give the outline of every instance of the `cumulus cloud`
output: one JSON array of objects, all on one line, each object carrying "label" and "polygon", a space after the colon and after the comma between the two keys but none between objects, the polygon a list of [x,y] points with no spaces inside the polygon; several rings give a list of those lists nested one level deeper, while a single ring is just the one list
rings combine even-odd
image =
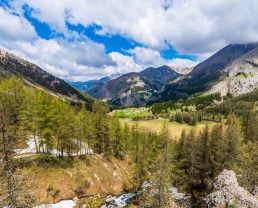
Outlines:
[{"label": "cumulus cloud", "polygon": [[37,36],[34,28],[27,20],[18,16],[12,14],[4,9],[0,7],[0,38],[6,40],[29,40],[34,38]]},{"label": "cumulus cloud", "polygon": [[197,64],[197,62],[189,60],[189,59],[176,58],[169,60],[162,58],[159,51],[144,47],[135,47],[135,48],[128,51],[128,52],[132,54],[135,62],[141,66],[145,67],[158,67],[162,65],[167,65],[174,68],[180,68],[191,67]]},{"label": "cumulus cloud", "polygon": [[116,64],[109,55],[105,54],[103,45],[95,43],[91,41],[82,42],[76,41],[71,43],[63,39],[45,40],[40,38],[32,42],[16,41],[11,44],[7,41],[0,43],[8,50],[13,52],[19,56],[29,60],[34,63],[38,65],[42,68],[50,73],[62,78],[67,79],[73,78],[82,79],[94,77],[96,78],[100,73],[100,69],[109,66],[116,67]]},{"label": "cumulus cloud", "polygon": [[[56,1],[48,0],[23,0],[19,1],[11,1],[12,9],[0,8],[0,45],[5,48],[39,65],[50,73],[65,79],[82,80],[118,73],[124,73],[132,71],[138,71],[146,67],[152,66],[157,67],[164,64],[174,67],[187,67],[197,64],[189,59],[175,59],[167,60],[160,56],[160,51],[171,45],[181,54],[198,55],[199,60],[202,60],[226,45],[230,43],[241,43],[258,41],[258,20],[257,16],[258,6],[257,0],[211,0],[207,1],[201,0],[150,0],[146,1],[132,0],[125,2],[121,0],[60,0]],[[93,24],[102,26],[95,32],[100,35],[107,36],[118,34],[135,41],[141,43],[142,47],[136,47],[127,51],[130,56],[115,52],[107,54],[104,45],[95,42],[82,35],[68,29],[67,23],[87,27]],[[23,15],[25,8],[29,8],[32,17],[37,18],[40,22],[47,23],[51,29],[57,33],[64,35],[64,37],[46,40],[38,36],[30,22]]]},{"label": "cumulus cloud", "polygon": [[178,51],[183,53],[203,55],[214,52],[229,43],[258,41],[258,20],[257,16],[258,4],[257,0],[248,0],[244,1],[240,0],[211,0],[207,1],[199,0],[163,0],[150,0],[146,1],[130,0],[125,3],[121,0],[109,0],[105,1],[99,0],[61,0],[57,1],[47,0],[24,0],[33,10],[33,15],[41,21],[46,22],[58,31],[66,31],[65,21],[75,25],[80,23],[86,27],[92,24],[97,24],[103,27],[103,31],[98,31],[99,34],[121,34],[131,38],[149,47],[160,49],[166,45],[165,42],[171,43]]},{"label": "cumulus cloud", "polygon": [[0,8],[0,46],[5,49],[15,54],[36,64],[53,75],[60,77],[64,79],[85,80],[91,78],[97,78],[102,74],[101,70],[109,66],[115,68],[117,64],[110,55],[106,54],[104,45],[92,41],[86,38],[73,39],[72,41],[62,38],[53,39],[47,40],[39,37],[36,33],[34,28],[22,15],[15,13],[11,10]]}]

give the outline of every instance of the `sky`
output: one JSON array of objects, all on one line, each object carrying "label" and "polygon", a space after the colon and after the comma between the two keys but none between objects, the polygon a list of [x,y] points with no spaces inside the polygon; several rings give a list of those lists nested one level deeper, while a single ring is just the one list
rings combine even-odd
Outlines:
[{"label": "sky", "polygon": [[134,71],[136,72],[148,67],[158,67],[162,65],[166,65],[177,68],[191,67],[204,60],[223,47],[231,43],[246,43],[258,41],[258,0],[140,0],[17,0],[0,0],[0,47],[36,64],[48,72],[63,79],[73,81],[84,81],[118,73],[122,74]]}]

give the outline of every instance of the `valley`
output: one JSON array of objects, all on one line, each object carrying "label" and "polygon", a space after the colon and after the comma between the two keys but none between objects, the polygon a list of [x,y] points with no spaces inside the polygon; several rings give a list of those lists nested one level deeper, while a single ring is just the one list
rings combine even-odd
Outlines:
[{"label": "valley", "polygon": [[[0,206],[14,208],[41,208],[45,207],[56,208],[119,208],[123,207],[138,208],[156,208],[203,207],[212,202],[227,207],[227,203],[240,208],[258,204],[257,197],[257,152],[258,126],[257,56],[257,44],[252,44],[230,44],[203,62],[194,67],[191,72],[182,74],[169,66],[150,67],[138,72],[134,72],[87,82],[74,82],[69,84],[45,71],[36,65],[4,50],[0,50],[0,130],[1,136],[0,151]],[[217,177],[234,182],[234,186],[240,193],[232,192],[230,203],[223,187],[212,187],[216,183]],[[217,201],[218,192],[224,195]]]},{"label": "valley", "polygon": [[258,208],[258,0],[234,0],[230,1],[214,0],[93,0],[0,0],[0,208]]},{"label": "valley", "polygon": [[204,121],[199,123],[195,126],[193,127],[190,125],[186,124],[182,124],[175,122],[171,122],[167,119],[162,119],[143,121],[133,121],[125,119],[121,119],[121,123],[127,123],[131,126],[136,125],[142,130],[148,132],[159,133],[161,132],[164,125],[166,125],[169,135],[174,139],[178,139],[181,135],[184,129],[187,133],[188,132],[192,129],[195,129],[198,133],[202,131],[203,130],[205,126],[207,126],[211,127],[217,123],[210,121]]}]

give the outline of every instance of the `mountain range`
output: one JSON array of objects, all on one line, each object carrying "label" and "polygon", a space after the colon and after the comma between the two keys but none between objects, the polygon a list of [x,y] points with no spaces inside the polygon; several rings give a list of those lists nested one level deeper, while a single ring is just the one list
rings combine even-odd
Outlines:
[{"label": "mountain range", "polygon": [[166,101],[172,99],[185,98],[197,92],[205,92],[210,93],[219,92],[223,95],[229,93],[236,95],[246,93],[258,88],[258,43],[250,43],[248,44],[230,44],[222,49],[203,62],[194,67],[192,71],[188,74],[183,76],[176,80],[164,86],[165,87],[151,98],[151,102],[157,102]]},{"label": "mountain range", "polygon": [[258,88],[258,43],[251,43],[247,44],[231,44],[220,50],[209,58],[192,68],[182,69],[180,74],[178,70],[165,65],[157,68],[150,67],[140,72],[133,72],[121,75],[117,74],[113,76],[104,77],[98,80],[92,80],[84,82],[67,82],[48,73],[39,67],[4,50],[0,50],[0,78],[15,76],[21,79],[27,84],[45,89],[55,94],[76,102],[85,102],[90,107],[94,100],[91,96],[101,100],[107,101],[111,104],[117,106],[142,106],[148,104],[182,98],[186,98],[196,93],[200,92],[211,93],[220,92],[223,96],[229,93],[235,95],[246,93]]},{"label": "mountain range", "polygon": [[110,104],[118,106],[141,106],[147,103],[153,94],[153,93],[157,92],[162,89],[165,84],[170,82],[182,75],[167,66],[163,66],[156,68],[150,67],[138,73],[136,72],[132,72],[106,82],[107,83],[95,83],[87,92],[97,99],[107,100]]},{"label": "mountain range", "polygon": [[95,83],[107,83],[105,82],[112,80],[110,79],[114,79],[122,75],[118,73],[116,74],[115,74],[108,76],[103,77],[99,79],[95,79],[86,81],[69,81],[68,79],[67,83],[75,88],[81,90],[79,91],[88,92]]},{"label": "mountain range", "polygon": [[131,73],[125,74],[115,79],[102,83],[95,83],[89,88],[87,92],[97,99],[105,100],[114,105],[121,106],[142,106],[142,105],[182,98],[186,98],[198,92],[212,93],[219,92],[224,96],[229,93],[235,95],[246,93],[258,88],[258,43],[251,43],[247,44],[232,44],[228,45],[204,61],[195,66],[189,73],[185,74],[178,73],[176,70],[166,66],[155,68],[150,67],[138,73],[133,72]]}]

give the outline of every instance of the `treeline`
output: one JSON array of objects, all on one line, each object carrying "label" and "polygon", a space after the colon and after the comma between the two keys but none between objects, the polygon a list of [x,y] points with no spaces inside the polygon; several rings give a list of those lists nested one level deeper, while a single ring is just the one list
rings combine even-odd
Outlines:
[{"label": "treeline", "polygon": [[217,114],[228,115],[233,113],[239,116],[242,116],[247,111],[253,110],[257,104],[256,102],[258,101],[258,90],[255,90],[255,91],[248,93],[235,97],[229,97],[228,99],[224,100],[224,102],[218,105],[214,106],[212,106],[206,110],[206,111],[210,113]]},{"label": "treeline", "polygon": [[186,123],[190,125],[193,125],[193,127],[196,123],[201,121],[202,120],[200,115],[199,115],[195,113],[188,113],[182,112],[184,113],[179,113],[171,114],[170,118],[170,122]]},{"label": "treeline", "polygon": [[207,114],[209,113],[195,112],[179,112],[170,115],[170,122],[186,123],[193,126],[197,124],[197,122],[200,122],[204,120],[208,121],[221,122],[222,122],[223,118],[221,115]]},{"label": "treeline", "polygon": [[190,105],[191,106],[195,106],[195,107],[197,111],[203,110],[208,107],[212,106],[215,103],[213,102],[218,102],[222,100],[221,94],[220,93],[216,93],[210,94],[205,95],[201,93],[198,93],[186,99],[173,100],[161,103],[156,103],[151,106],[150,111],[155,115],[163,113],[168,113],[170,109],[171,110],[179,110],[188,112],[191,111]]},{"label": "treeline", "polygon": [[[195,193],[205,190],[208,191],[212,189],[211,185],[214,178],[216,176],[225,168],[234,170],[242,176],[240,180],[248,187],[250,191],[254,190],[257,183],[257,175],[258,167],[257,169],[258,135],[257,129],[252,138],[251,138],[242,134],[242,129],[238,118],[232,115],[230,115],[227,120],[226,125],[218,124],[211,128],[205,127],[198,135],[194,129],[187,133],[183,131],[181,136],[174,148],[173,161],[174,166],[172,168],[174,184],[178,187],[184,187],[185,190],[192,194],[194,200],[195,198]],[[258,126],[258,121],[250,124],[247,131],[251,131]]]}]

